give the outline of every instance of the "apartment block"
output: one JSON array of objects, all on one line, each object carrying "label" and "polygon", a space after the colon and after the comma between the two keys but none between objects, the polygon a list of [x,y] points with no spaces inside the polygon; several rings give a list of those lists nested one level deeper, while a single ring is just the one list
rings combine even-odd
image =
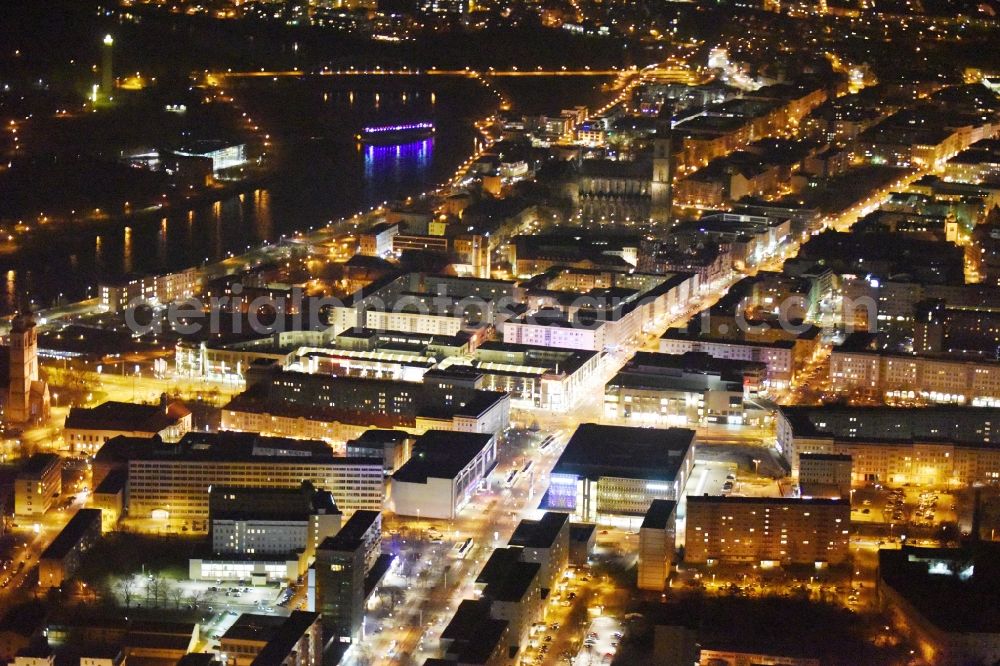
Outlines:
[{"label": "apartment block", "polygon": [[685,534],[685,562],[697,564],[724,562],[751,562],[766,566],[777,566],[787,564],[839,564],[849,559],[850,503],[846,500],[697,496],[688,496]]}]

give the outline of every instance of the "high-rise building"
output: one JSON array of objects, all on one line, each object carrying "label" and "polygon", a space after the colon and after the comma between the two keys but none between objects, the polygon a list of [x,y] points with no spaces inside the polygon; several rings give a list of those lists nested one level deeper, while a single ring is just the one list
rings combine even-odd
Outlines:
[{"label": "high-rise building", "polygon": [[313,602],[315,612],[321,613],[326,640],[350,644],[363,636],[364,609],[368,596],[374,589],[373,579],[381,576],[370,576],[380,558],[382,527],[381,513],[375,511],[357,511],[343,526],[338,534],[323,541],[317,550],[316,561],[313,572],[315,584]]},{"label": "high-rise building", "polygon": [[638,576],[637,585],[640,589],[664,591],[669,574],[675,546],[676,502],[657,499],[651,503],[639,530]]}]

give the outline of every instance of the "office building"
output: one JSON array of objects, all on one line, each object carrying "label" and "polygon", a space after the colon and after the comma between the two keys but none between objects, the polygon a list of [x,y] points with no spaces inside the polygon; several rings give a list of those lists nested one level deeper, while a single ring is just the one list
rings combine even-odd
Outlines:
[{"label": "office building", "polygon": [[367,600],[388,568],[387,556],[381,556],[382,521],[381,513],[374,511],[357,511],[343,526],[338,534],[323,541],[317,550],[316,562],[312,574],[314,578],[313,609],[322,615],[323,634],[327,642],[353,643],[364,636],[364,611]]},{"label": "office building", "polygon": [[848,500],[699,496],[687,497],[687,511],[685,523],[685,562],[697,564],[712,564],[718,562],[752,562],[765,567],[792,564],[836,565],[846,561],[849,555],[850,517],[850,504]]},{"label": "office building", "polygon": [[77,569],[84,553],[97,543],[101,536],[102,524],[101,509],[80,509],[70,520],[56,538],[41,554],[38,564],[38,578],[40,587],[60,587],[64,581],[73,576]]},{"label": "office building", "polygon": [[[131,518],[175,518],[207,520],[209,513],[209,488],[213,486],[299,488],[304,480],[317,488],[332,492],[338,508],[347,515],[358,509],[381,510],[384,496],[383,464],[381,459],[335,457],[324,442],[265,437],[252,433],[221,432],[217,433],[192,432],[185,435],[178,444],[163,444],[153,439],[145,440],[120,437],[109,441],[97,456],[102,464],[117,464],[128,469],[127,512]],[[118,463],[105,463],[118,457]]]},{"label": "office building", "polygon": [[51,507],[55,499],[62,491],[62,462],[58,455],[38,453],[28,459],[16,476],[14,484],[14,515],[19,516],[35,516],[45,514]]},{"label": "office building", "polygon": [[357,439],[348,440],[346,444],[346,452],[348,457],[374,458],[383,458],[385,473],[389,475],[395,472],[410,459],[416,436],[402,430],[378,429],[365,430]]},{"label": "office building", "polygon": [[65,438],[74,452],[92,455],[106,442],[115,436],[150,437],[157,435],[164,441],[175,442],[185,433],[191,430],[192,414],[183,404],[177,402],[160,405],[148,405],[109,401],[94,408],[71,407],[64,425]]},{"label": "office building", "polygon": [[482,485],[497,464],[497,437],[489,434],[435,430],[429,430],[417,439],[410,459],[392,475],[392,501],[396,514],[429,518],[454,519]]},{"label": "office building", "polygon": [[670,574],[675,549],[676,533],[676,502],[669,500],[653,500],[643,519],[639,532],[638,573],[637,586],[644,590],[663,591]]},{"label": "office building", "polygon": [[679,500],[689,478],[694,462],[694,431],[680,428],[656,429],[588,424],[578,426],[552,471],[548,490],[542,504],[545,508],[568,511],[586,520],[596,520],[598,516],[636,517],[645,515],[654,499]]},{"label": "office building", "polygon": [[1000,478],[1000,449],[992,423],[1000,423],[1000,409],[945,406],[918,408],[824,406],[820,407],[780,407],[776,416],[777,446],[790,463],[793,477],[801,475],[801,455],[813,453],[846,455],[852,458],[852,484],[857,486],[869,483],[939,485],[967,485],[975,483],[997,483]]},{"label": "office building", "polygon": [[311,484],[305,483],[299,488],[260,488],[213,486],[209,489],[209,528],[213,552],[219,554],[285,554],[302,550],[310,560],[319,542],[339,531],[342,517],[331,492],[313,488]]}]

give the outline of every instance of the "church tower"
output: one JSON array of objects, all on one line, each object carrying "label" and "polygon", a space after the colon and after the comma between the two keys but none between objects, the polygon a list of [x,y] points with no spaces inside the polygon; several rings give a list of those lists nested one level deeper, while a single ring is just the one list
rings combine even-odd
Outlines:
[{"label": "church tower", "polygon": [[32,391],[39,379],[39,371],[37,353],[37,338],[34,319],[29,315],[20,315],[13,320],[9,341],[10,368],[9,373],[9,390],[6,411],[6,421],[14,423],[25,423],[32,419]]},{"label": "church tower", "polygon": [[669,116],[658,119],[656,133],[653,139],[653,153],[651,191],[651,220],[656,223],[670,223],[672,219],[673,193],[672,186],[673,173],[672,152],[672,135],[671,122]]}]

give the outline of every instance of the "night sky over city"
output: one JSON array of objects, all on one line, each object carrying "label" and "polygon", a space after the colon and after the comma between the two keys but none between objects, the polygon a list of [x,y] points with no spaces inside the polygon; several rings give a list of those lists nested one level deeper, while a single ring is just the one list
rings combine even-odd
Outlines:
[{"label": "night sky over city", "polygon": [[992,0],[11,0],[0,11],[0,664],[30,666],[996,666],[1000,656],[1000,4]]}]

